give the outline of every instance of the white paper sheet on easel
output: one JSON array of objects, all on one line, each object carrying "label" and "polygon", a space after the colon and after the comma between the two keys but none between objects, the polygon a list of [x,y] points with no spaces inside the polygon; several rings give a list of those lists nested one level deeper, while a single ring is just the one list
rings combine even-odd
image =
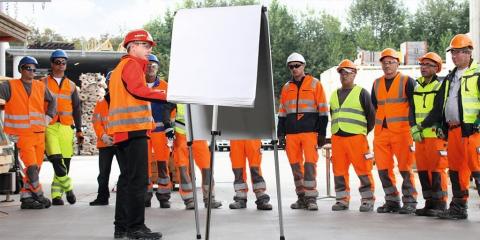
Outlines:
[{"label": "white paper sheet on easel", "polygon": [[241,6],[239,7],[192,9],[183,9],[178,11],[175,16],[172,35],[169,76],[169,86],[167,100],[172,102],[193,103],[197,104],[242,107],[253,107],[255,99],[259,48],[259,41],[262,6]]}]

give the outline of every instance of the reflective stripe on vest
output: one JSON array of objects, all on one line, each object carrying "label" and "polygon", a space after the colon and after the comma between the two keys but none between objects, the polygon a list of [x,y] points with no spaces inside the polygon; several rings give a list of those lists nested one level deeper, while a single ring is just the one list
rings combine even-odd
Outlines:
[{"label": "reflective stripe on vest", "polygon": [[377,107],[375,125],[375,133],[379,134],[383,127],[383,121],[385,118],[388,129],[394,132],[402,132],[409,131],[409,105],[407,97],[405,93],[405,88],[409,77],[398,73],[395,77],[388,91],[387,91],[384,77],[376,79],[374,85],[374,90],[377,101]]},{"label": "reflective stripe on vest", "polygon": [[5,106],[4,125],[4,131],[9,134],[20,135],[30,134],[34,132],[44,132],[45,130],[45,87],[44,83],[36,80],[32,81],[30,95],[28,95],[22,82],[20,79],[9,80],[11,92],[11,97]]},{"label": "reflective stripe on vest", "polygon": [[[429,82],[426,86],[422,86],[422,84],[425,80],[423,76],[416,80],[420,83],[416,85],[413,98],[414,98],[415,111],[416,123],[421,124],[428,115],[431,110],[433,109],[434,99],[437,93],[440,88],[442,83],[436,79],[433,81]],[[423,133],[424,137],[429,138],[436,138],[436,132],[431,129],[433,128],[424,128]]]},{"label": "reflective stripe on vest", "polygon": [[73,111],[72,96],[77,86],[72,81],[65,77],[64,77],[59,86],[56,80],[50,75],[42,79],[45,84],[48,88],[53,96],[55,96],[57,103],[57,115],[52,118],[51,124],[60,121],[61,124],[66,125],[73,125],[74,121],[73,120]]},{"label": "reflective stripe on vest", "polygon": [[[306,113],[317,113],[322,116],[328,116],[328,103],[317,103],[317,99],[316,92],[320,84],[319,80],[314,78],[310,75],[306,75],[303,81],[302,86],[298,89],[297,85],[289,82],[285,84],[282,90],[282,94],[286,91],[285,101],[279,105],[279,116],[284,118],[287,114]],[[295,92],[295,94],[289,93],[290,92]]]},{"label": "reflective stripe on vest", "polygon": [[[109,84],[110,94],[110,101],[107,131],[107,134],[112,134],[120,132],[127,132],[139,130],[150,130],[154,128],[153,119],[150,104],[148,101],[137,99],[130,94],[125,88],[122,78],[122,74],[125,64],[133,60],[129,58],[123,58],[112,72]],[[141,77],[146,86],[145,76],[143,75],[138,77]]]},{"label": "reflective stripe on vest", "polygon": [[480,68],[478,64],[474,61],[467,70],[466,70],[461,79],[461,95],[463,110],[463,123],[473,123],[479,118],[480,108],[480,98],[479,100],[480,93],[478,87],[478,82],[480,74]]},{"label": "reflective stripe on vest", "polygon": [[360,134],[367,135],[367,120],[363,109],[359,100],[360,95],[362,88],[358,86],[354,86],[340,107],[338,96],[338,91],[336,91],[332,94],[330,102],[330,106],[332,114],[332,121],[331,130],[333,134],[337,133],[340,129],[345,132],[353,134]]}]

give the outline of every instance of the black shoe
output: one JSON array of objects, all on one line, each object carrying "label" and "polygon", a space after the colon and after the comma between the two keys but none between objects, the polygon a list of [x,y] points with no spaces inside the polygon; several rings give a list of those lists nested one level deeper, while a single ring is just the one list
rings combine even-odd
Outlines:
[{"label": "black shoe", "polygon": [[33,198],[29,197],[31,198],[25,198],[21,199],[21,209],[43,209],[45,208],[44,204],[41,203]]},{"label": "black shoe", "polygon": [[245,200],[235,200],[234,202],[229,204],[229,208],[232,209],[242,209],[246,208],[247,205],[246,204],[247,201]]},{"label": "black shoe", "polygon": [[442,212],[437,215],[440,219],[447,219],[451,220],[462,219],[467,219],[468,217],[466,203],[465,205],[453,203],[453,201],[450,205],[449,209],[446,210]]},{"label": "black shoe", "polygon": [[415,215],[420,216],[432,216],[432,209],[434,208],[434,204],[433,200],[429,199],[428,198],[425,202],[425,204],[424,208],[418,209],[416,209],[415,214]]},{"label": "black shoe", "polygon": [[377,212],[380,213],[395,213],[399,211],[400,209],[400,203],[395,201],[385,201],[387,202],[383,205],[377,208]]},{"label": "black shoe", "polygon": [[73,194],[73,190],[69,190],[71,191],[67,191],[66,194],[66,198],[68,202],[72,205],[76,203],[76,197],[74,193]]},{"label": "black shoe", "polygon": [[305,209],[307,208],[307,204],[306,204],[304,195],[299,195],[297,201],[294,203],[293,203],[290,205],[291,209]]},{"label": "black shoe", "polygon": [[130,239],[143,239],[158,240],[162,238],[162,233],[158,232],[152,232],[148,227],[144,226],[136,230],[127,232],[127,237]]},{"label": "black shoe", "polygon": [[36,197],[36,200],[44,205],[45,208],[49,208],[52,205],[50,200],[47,197],[46,199],[43,195],[41,196]]},{"label": "black shoe", "polygon": [[96,198],[98,199],[96,199],[88,204],[91,206],[99,206],[108,205],[109,203],[109,201],[107,200],[103,200]]},{"label": "black shoe", "polygon": [[168,201],[160,201],[160,208],[170,208],[171,206],[170,202]]},{"label": "black shoe", "polygon": [[57,206],[61,205],[64,205],[64,202],[62,198],[60,197],[56,197],[58,198],[53,198],[51,202],[52,202],[52,205],[59,205]]},{"label": "black shoe", "polygon": [[416,209],[415,205],[409,204],[405,204],[398,210],[399,214],[412,214],[416,213]]}]

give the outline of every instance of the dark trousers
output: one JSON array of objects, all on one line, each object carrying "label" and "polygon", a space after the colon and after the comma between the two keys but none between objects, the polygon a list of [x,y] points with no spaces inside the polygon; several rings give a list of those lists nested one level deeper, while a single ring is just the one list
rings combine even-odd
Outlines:
[{"label": "dark trousers", "polygon": [[111,146],[109,147],[105,147],[99,148],[99,174],[97,178],[98,184],[98,192],[97,199],[103,201],[107,201],[110,195],[109,192],[109,180],[113,158],[116,154],[116,146]]},{"label": "dark trousers", "polygon": [[145,217],[145,211],[144,200],[148,184],[148,145],[146,136],[142,136],[122,142],[117,145],[117,159],[120,170],[120,175],[118,179],[117,186],[115,217],[114,225],[117,230],[135,231],[144,225]]}]

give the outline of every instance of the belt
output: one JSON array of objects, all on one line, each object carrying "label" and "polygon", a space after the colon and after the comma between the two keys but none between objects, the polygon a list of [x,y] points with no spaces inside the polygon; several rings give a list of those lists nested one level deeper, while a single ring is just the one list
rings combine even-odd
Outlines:
[{"label": "belt", "polygon": [[448,127],[449,125],[449,130],[452,130],[461,126],[461,124],[460,123],[456,124],[450,124],[449,122]]}]

